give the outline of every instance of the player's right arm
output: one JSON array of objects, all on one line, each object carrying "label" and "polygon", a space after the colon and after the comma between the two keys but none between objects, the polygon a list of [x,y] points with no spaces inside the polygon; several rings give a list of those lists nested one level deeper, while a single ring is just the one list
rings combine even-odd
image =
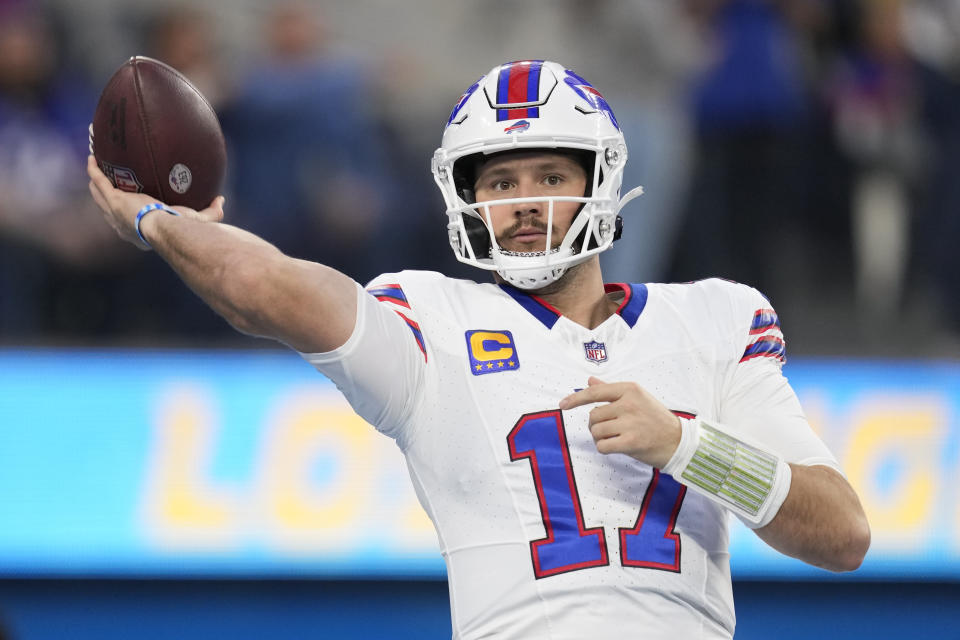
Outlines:
[{"label": "player's right arm", "polygon": [[[223,198],[216,198],[209,208],[199,211],[183,207],[174,207],[182,216],[176,217],[157,210],[141,220],[140,232],[195,293],[239,331],[251,335],[276,339],[301,352],[312,353],[332,351],[346,343],[354,329],[357,311],[357,284],[349,277],[326,266],[289,257],[267,242],[241,229],[224,224],[207,224],[222,219]],[[146,248],[135,233],[135,218],[139,209],[157,200],[147,195],[123,192],[115,188],[90,156],[87,164],[91,194],[102,210],[105,219],[122,238],[141,248]]]}]

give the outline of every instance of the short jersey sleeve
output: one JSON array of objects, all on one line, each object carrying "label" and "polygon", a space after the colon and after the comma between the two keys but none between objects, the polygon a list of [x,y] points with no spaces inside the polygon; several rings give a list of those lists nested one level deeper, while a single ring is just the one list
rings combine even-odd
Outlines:
[{"label": "short jersey sleeve", "polygon": [[356,324],[348,341],[332,352],[301,354],[304,358],[336,384],[357,414],[385,434],[400,441],[404,440],[416,404],[421,396],[426,363],[426,347],[419,325],[403,290],[399,283],[386,276],[381,276],[364,289],[358,285]]},{"label": "short jersey sleeve", "polygon": [[792,463],[807,465],[826,465],[839,470],[837,461],[823,442],[812,430],[803,412],[798,397],[781,371],[786,359],[786,343],[778,315],[768,300],[759,291],[743,285],[734,285],[731,290],[728,352],[726,361],[727,373],[721,397],[720,421],[748,435]]}]

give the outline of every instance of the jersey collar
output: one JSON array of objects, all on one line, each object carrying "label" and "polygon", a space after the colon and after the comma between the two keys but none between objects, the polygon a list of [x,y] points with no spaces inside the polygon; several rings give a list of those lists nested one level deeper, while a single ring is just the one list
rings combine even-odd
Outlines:
[{"label": "jersey collar", "polygon": [[541,298],[537,296],[527,293],[520,289],[505,283],[500,283],[499,286],[519,304],[549,329],[552,329],[555,324],[562,314],[555,308]]},{"label": "jersey collar", "polygon": [[631,329],[634,327],[646,305],[648,295],[648,291],[645,284],[611,283],[606,283],[604,286],[606,294],[617,291],[622,291],[624,295],[624,299],[616,311]]},{"label": "jersey collar", "polygon": [[[616,311],[630,328],[634,327],[646,304],[648,292],[645,284],[609,283],[604,285],[606,293],[622,291],[625,297]],[[499,287],[503,290],[547,328],[552,329],[562,314],[555,308],[541,298],[505,283],[500,283]]]}]

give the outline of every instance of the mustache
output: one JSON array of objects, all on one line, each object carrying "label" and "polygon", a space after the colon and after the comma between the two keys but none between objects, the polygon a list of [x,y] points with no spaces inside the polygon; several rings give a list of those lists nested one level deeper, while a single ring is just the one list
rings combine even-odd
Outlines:
[{"label": "mustache", "polygon": [[546,223],[537,219],[531,219],[527,220],[519,220],[504,231],[497,237],[498,242],[502,242],[502,240],[509,238],[516,233],[522,228],[532,228],[543,233],[547,233],[548,227]]}]

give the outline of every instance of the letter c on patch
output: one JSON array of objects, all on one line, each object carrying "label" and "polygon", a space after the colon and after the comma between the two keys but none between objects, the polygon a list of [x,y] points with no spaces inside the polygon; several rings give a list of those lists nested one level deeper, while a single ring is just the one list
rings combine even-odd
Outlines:
[{"label": "letter c on patch", "polygon": [[469,339],[472,354],[475,359],[480,361],[501,360],[510,358],[514,355],[512,339],[503,333],[499,332],[478,331],[472,334]]}]

